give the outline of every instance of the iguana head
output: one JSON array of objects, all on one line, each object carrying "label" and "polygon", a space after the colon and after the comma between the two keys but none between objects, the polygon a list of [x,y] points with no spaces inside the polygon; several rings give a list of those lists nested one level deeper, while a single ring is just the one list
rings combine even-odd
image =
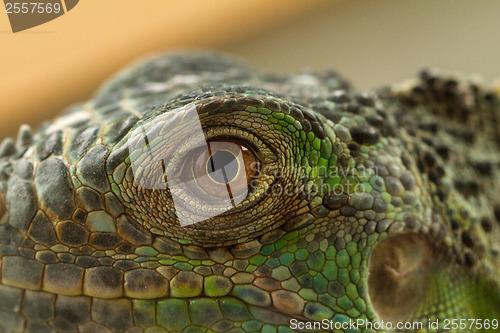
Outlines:
[{"label": "iguana head", "polygon": [[[492,196],[477,197],[475,202],[456,180],[458,168],[448,166],[466,164],[472,153],[465,141],[453,146],[449,140],[454,137],[437,119],[442,107],[448,112],[473,91],[472,85],[446,102],[436,95],[426,96],[429,82],[423,79],[373,93],[357,93],[335,73],[262,76],[234,60],[210,54],[184,54],[159,57],[124,71],[105,85],[89,102],[77,106],[35,134],[36,141],[10,162],[15,171],[8,181],[2,237],[9,231],[18,238],[13,243],[32,245],[33,259],[4,254],[2,284],[71,297],[89,296],[108,318],[96,314],[94,321],[113,329],[161,327],[171,332],[203,327],[218,331],[228,330],[261,331],[279,328],[279,332],[322,324],[314,329],[347,329],[343,324],[354,320],[358,325],[352,332],[363,331],[368,321],[423,323],[425,329],[431,319],[494,318],[499,299],[494,274],[499,269],[493,242],[498,236]],[[481,188],[477,167],[462,168],[464,186]],[[499,151],[485,138],[488,149]],[[491,287],[492,297],[482,294]],[[498,178],[491,182],[498,191]]]}]

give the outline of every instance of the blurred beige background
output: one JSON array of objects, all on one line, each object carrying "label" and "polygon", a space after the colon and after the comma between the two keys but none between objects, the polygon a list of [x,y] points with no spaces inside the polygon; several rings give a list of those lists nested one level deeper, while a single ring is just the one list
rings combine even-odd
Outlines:
[{"label": "blurred beige background", "polygon": [[412,76],[423,66],[439,67],[451,72],[460,72],[467,75],[480,73],[488,84],[500,74],[500,1],[488,0],[475,2],[464,0],[447,1],[331,0],[261,0],[245,1],[223,0],[188,0],[178,1],[156,0],[83,0],[70,12],[46,24],[13,35],[2,4],[0,15],[0,138],[15,135],[20,124],[27,123],[35,127],[44,119],[49,119],[72,103],[88,98],[104,79],[130,61],[148,53],[183,47],[208,47],[230,52],[244,58],[260,70],[285,72],[308,68],[318,70],[334,67],[361,89],[369,89]]}]

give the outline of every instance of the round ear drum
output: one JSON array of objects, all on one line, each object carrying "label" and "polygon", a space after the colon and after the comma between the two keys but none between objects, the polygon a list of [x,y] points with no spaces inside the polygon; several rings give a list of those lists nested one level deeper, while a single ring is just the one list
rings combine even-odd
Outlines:
[{"label": "round ear drum", "polygon": [[378,244],[372,252],[369,264],[368,291],[371,302],[381,320],[393,322],[402,320],[412,314],[424,299],[432,250],[428,241],[418,234],[405,234],[389,238]]}]

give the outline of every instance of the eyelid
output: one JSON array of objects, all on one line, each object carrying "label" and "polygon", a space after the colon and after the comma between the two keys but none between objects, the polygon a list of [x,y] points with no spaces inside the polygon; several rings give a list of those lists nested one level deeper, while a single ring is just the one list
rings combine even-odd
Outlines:
[{"label": "eyelid", "polygon": [[[171,233],[173,229],[189,238],[194,238],[205,244],[207,240],[200,235],[193,234],[192,229],[213,229],[227,232],[230,238],[234,240],[245,225],[253,223],[255,216],[264,213],[259,207],[262,201],[268,201],[267,190],[276,179],[274,175],[283,161],[281,152],[276,152],[262,134],[254,131],[249,131],[234,124],[228,123],[218,124],[199,118],[196,107],[192,104],[176,110],[147,119],[144,123],[138,124],[116,148],[128,152],[128,156],[123,163],[125,168],[123,181],[116,185],[117,190],[124,193],[127,208],[141,212],[145,224],[156,229],[158,233]],[[229,199],[218,203],[193,196],[188,187],[196,189],[196,184],[192,182],[192,176],[185,178],[183,168],[184,157],[207,149],[207,141],[234,141],[256,155],[256,163],[250,163],[249,172],[258,172],[258,177],[250,191],[240,193],[241,201],[232,203]],[[221,224],[219,216],[231,216],[232,224]],[[192,226],[188,231],[184,231],[185,226]]]}]

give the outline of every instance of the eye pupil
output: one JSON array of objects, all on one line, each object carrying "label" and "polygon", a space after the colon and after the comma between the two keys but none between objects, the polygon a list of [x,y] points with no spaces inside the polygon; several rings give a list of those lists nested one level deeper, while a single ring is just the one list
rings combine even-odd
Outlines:
[{"label": "eye pupil", "polygon": [[237,175],[239,170],[239,164],[237,159],[235,155],[229,151],[223,150],[219,150],[210,156],[207,162],[206,169],[207,167],[207,173],[214,181],[222,184],[231,182]]},{"label": "eye pupil", "polygon": [[201,148],[193,152],[192,158],[186,160],[187,164],[184,164],[186,184],[191,184],[190,190],[196,195],[206,201],[214,201],[225,202],[229,200],[233,206],[245,199],[250,190],[250,187],[257,175],[259,166],[258,161],[254,153],[242,143],[228,139],[223,141],[207,141],[207,146]]}]

